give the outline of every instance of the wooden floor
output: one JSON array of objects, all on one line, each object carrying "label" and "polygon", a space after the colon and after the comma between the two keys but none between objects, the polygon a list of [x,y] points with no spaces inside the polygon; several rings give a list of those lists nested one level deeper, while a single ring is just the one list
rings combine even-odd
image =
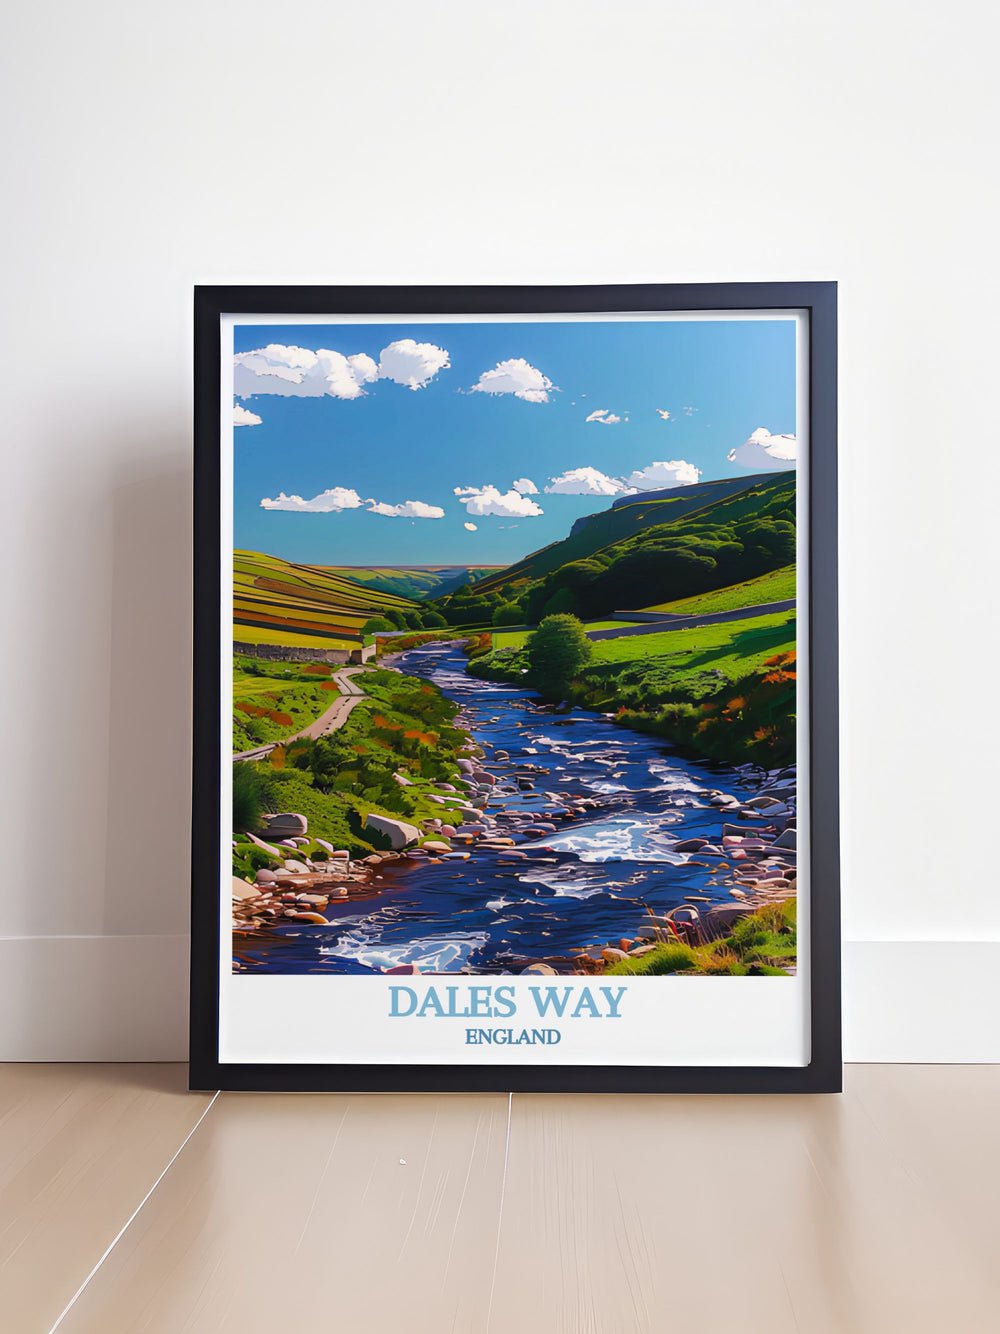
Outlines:
[{"label": "wooden floor", "polygon": [[995,1334],[1000,1327],[1000,1066],[854,1066],[842,1097],[364,1096],[192,1095],[182,1066],[0,1065],[0,1328],[7,1334],[199,1334],[318,1333],[603,1334],[668,1331],[760,1334]]}]

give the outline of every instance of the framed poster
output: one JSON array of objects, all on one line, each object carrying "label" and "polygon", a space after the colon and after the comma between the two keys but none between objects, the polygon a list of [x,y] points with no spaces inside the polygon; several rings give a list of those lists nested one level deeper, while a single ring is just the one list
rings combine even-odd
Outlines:
[{"label": "framed poster", "polygon": [[196,1088],[325,1090],[832,1091],[840,1089],[836,538],[836,289],[832,282],[551,288],[211,287],[196,289],[194,822],[191,1083]]}]

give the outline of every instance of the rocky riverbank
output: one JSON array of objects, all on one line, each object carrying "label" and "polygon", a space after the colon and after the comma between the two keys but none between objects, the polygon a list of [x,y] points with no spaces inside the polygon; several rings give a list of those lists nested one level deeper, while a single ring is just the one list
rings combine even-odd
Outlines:
[{"label": "rocky riverbank", "polygon": [[[420,817],[367,816],[368,838],[383,850],[366,855],[317,840],[292,814],[269,817],[279,831],[253,837],[268,864],[233,885],[233,928],[237,971],[293,950],[325,962],[338,956],[386,973],[483,971],[461,942],[510,919],[513,930],[502,934],[503,956],[484,971],[579,974],[677,971],[794,972],[794,906],[797,866],[794,766],[767,773],[755,766],[699,768],[636,736],[626,739],[611,715],[569,716],[528,696],[492,701],[489,690],[471,697],[454,674],[439,676],[445,692],[464,704],[453,723],[469,739],[457,745],[441,780],[421,783]],[[753,953],[734,951],[763,913],[772,938]],[[604,933],[618,920],[632,929],[609,938]],[[392,776],[404,789],[414,780],[400,769]],[[689,952],[680,965],[664,956],[668,950]],[[527,941],[524,923],[540,922]],[[428,924],[418,932],[405,927],[406,921]]]}]

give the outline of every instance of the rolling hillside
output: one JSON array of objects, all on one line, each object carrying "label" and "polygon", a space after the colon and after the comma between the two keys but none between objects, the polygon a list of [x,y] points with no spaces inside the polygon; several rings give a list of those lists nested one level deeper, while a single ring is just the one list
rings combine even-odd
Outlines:
[{"label": "rolling hillside", "polygon": [[338,647],[359,642],[361,628],[370,618],[391,609],[406,610],[414,607],[414,600],[381,590],[326,568],[287,562],[275,556],[237,550],[234,554],[234,639],[246,642],[304,646]]},{"label": "rolling hillside", "polygon": [[571,562],[590,556],[608,546],[628,538],[649,527],[674,524],[694,516],[711,522],[726,522],[754,512],[769,493],[794,492],[795,473],[777,472],[713,481],[619,498],[606,510],[577,520],[567,537],[478,582],[476,592],[487,593],[511,584],[523,584],[540,578]]},{"label": "rolling hillside", "polygon": [[404,566],[358,567],[353,566],[321,567],[329,572],[387,593],[418,600],[440,597],[452,592],[468,583],[475,582],[503,568],[499,566],[471,566],[435,565],[431,566]]}]

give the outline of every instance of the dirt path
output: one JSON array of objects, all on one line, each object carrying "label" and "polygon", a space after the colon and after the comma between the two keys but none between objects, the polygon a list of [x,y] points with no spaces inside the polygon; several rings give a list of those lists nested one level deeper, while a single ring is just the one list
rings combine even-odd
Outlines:
[{"label": "dirt path", "polygon": [[343,726],[350,714],[364,696],[364,692],[351,678],[364,671],[364,668],[347,668],[333,674],[331,678],[341,692],[331,705],[310,725],[290,736],[232,756],[233,761],[250,761],[264,758],[279,746],[304,738],[315,740],[322,736],[331,734]]}]

